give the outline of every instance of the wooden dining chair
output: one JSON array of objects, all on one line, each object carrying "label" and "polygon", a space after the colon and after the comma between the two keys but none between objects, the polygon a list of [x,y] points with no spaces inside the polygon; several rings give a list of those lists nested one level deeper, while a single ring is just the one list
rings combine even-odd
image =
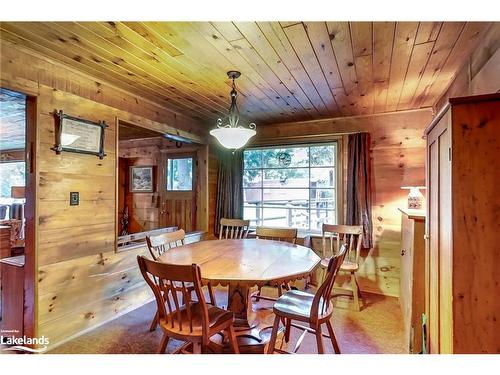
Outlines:
[{"label": "wooden dining chair", "polygon": [[250,220],[230,219],[222,218],[220,220],[219,239],[242,239],[247,238],[249,230]]},{"label": "wooden dining chair", "polygon": [[[331,290],[332,290],[335,278],[347,252],[347,245],[343,244],[337,254],[329,259],[327,270],[324,280],[314,295],[306,292],[295,290],[288,291],[279,298],[273,306],[273,310],[275,317],[270,341],[268,345],[267,352],[269,355],[275,352],[284,353],[291,353],[280,349],[275,348],[280,321],[285,321],[285,328],[284,341],[289,342],[291,327],[297,328],[303,331],[296,344],[293,353],[296,353],[299,349],[305,334],[309,332],[315,334],[316,338],[318,354],[324,354],[323,336],[330,339],[336,354],[340,354],[340,349],[334,333],[333,327],[330,320],[333,313],[333,306],[330,299]],[[325,335],[322,331],[322,324],[326,325],[329,335]],[[299,324],[292,323],[293,320],[303,323]]]},{"label": "wooden dining chair", "polygon": [[[192,345],[192,352],[196,354],[202,353],[204,348],[209,348],[210,338],[217,333],[224,332],[234,353],[239,354],[239,349],[233,325],[234,317],[232,312],[207,304],[202,289],[200,268],[196,264],[188,265],[175,265],[149,260],[143,256],[137,257],[140,270],[145,280],[152,290],[156,299],[159,317],[158,321],[163,332],[163,336],[158,349],[158,353],[164,353],[170,338],[187,342]],[[179,302],[179,294],[184,298],[184,304]],[[197,300],[192,300],[192,291],[196,294]],[[184,350],[182,346],[180,351]]]},{"label": "wooden dining chair", "polygon": [[[282,228],[260,227],[256,227],[256,239],[272,240],[284,242],[288,242],[294,244],[296,243],[297,235],[297,228]],[[275,298],[261,295],[261,285],[256,292],[252,293],[251,298],[255,298],[257,302],[261,299],[274,301],[278,300]],[[278,297],[282,295],[282,288],[285,288],[285,290],[290,290],[289,283],[282,285],[277,287],[278,293]]]},{"label": "wooden dining chair", "polygon": [[360,304],[361,292],[356,277],[356,273],[359,268],[359,260],[363,234],[363,226],[358,226],[323,224],[322,229],[323,234],[322,239],[322,255],[321,266],[324,272],[328,266],[329,260],[334,252],[334,243],[336,243],[336,248],[339,249],[341,244],[347,244],[347,253],[344,261],[340,268],[340,272],[345,272],[350,274],[350,282],[348,287],[344,287],[334,288],[348,291],[351,293],[358,311],[360,310]]},{"label": "wooden dining chair", "polygon": [[153,260],[157,260],[164,252],[172,248],[183,246],[185,242],[185,232],[183,229],[179,229],[179,230],[171,232],[164,233],[159,235],[151,236],[146,236],[146,240],[148,248]]},{"label": "wooden dining chair", "polygon": [[297,228],[282,228],[260,227],[256,227],[256,238],[259,239],[273,240],[278,241],[287,242],[295,244],[297,239]]},{"label": "wooden dining chair", "polygon": [[[182,228],[180,230],[169,232],[154,236],[146,236],[146,240],[148,248],[153,260],[157,261],[160,256],[166,251],[173,248],[185,245],[185,232]],[[209,293],[210,301],[212,305],[216,306],[215,295],[212,288],[210,284],[207,284],[207,288]],[[158,313],[157,311],[150,325],[150,331],[154,331],[156,329],[158,322]],[[187,287],[192,289],[190,285]]]}]

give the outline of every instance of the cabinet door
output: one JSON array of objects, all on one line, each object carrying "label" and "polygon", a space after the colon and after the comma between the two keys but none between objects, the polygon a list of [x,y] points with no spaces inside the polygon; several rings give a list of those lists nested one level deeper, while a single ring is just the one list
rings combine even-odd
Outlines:
[{"label": "cabinet door", "polygon": [[438,237],[439,245],[439,315],[440,345],[439,352],[443,354],[453,353],[452,337],[453,339],[453,309],[452,286],[453,258],[451,242],[452,233],[451,222],[452,217],[451,208],[451,129],[449,126],[446,131],[442,133],[439,139],[439,229]]},{"label": "cabinet door", "polygon": [[412,295],[412,289],[413,267],[412,263],[413,253],[412,245],[413,237],[413,220],[409,219],[407,215],[403,214],[402,217],[402,233],[400,258],[401,260],[400,299],[400,304],[403,316],[404,331],[405,339],[405,344],[409,353],[412,352],[411,336]]},{"label": "cabinet door", "polygon": [[443,349],[450,350],[449,348],[441,348],[441,341],[448,342],[447,338],[452,336],[452,327],[448,325],[447,317],[452,315],[451,301],[446,301],[448,288],[447,280],[451,271],[447,268],[451,261],[449,243],[451,229],[450,225],[451,209],[451,174],[450,149],[451,139],[449,126],[450,122],[450,109],[427,136],[427,165],[428,205],[428,237],[426,255],[426,313],[428,320],[428,349],[430,353],[441,353]]}]

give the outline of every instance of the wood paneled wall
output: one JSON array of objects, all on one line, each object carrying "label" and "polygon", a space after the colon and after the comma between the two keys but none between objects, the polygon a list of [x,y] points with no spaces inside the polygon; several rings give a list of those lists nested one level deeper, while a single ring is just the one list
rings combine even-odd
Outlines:
[{"label": "wood paneled wall", "polygon": [[[118,119],[163,132],[169,132],[199,140],[203,137],[198,125],[189,119],[137,97],[8,42],[1,40],[0,86],[36,96],[38,110],[36,156],[38,188],[37,212],[38,224],[36,251],[38,273],[36,334],[48,337],[52,346],[57,344],[133,309],[150,300],[152,296],[144,282],[140,279],[136,265],[136,256],[147,251],[144,247],[115,253],[116,161],[116,124]],[[49,149],[54,145],[54,119],[51,113],[56,109],[72,115],[95,121],[105,120],[109,127],[106,131],[105,151],[107,155],[103,160],[91,155],[64,153],[57,155]],[[69,191],[80,191],[80,205],[69,206]]]},{"label": "wood paneled wall", "polygon": [[[372,180],[373,189],[372,194],[372,216],[374,232],[374,248],[368,253],[364,253],[359,275],[361,290],[395,296],[399,294],[401,218],[398,208],[407,205],[407,191],[401,190],[400,186],[415,185],[425,185],[425,141],[422,133],[432,118],[432,110],[426,109],[399,113],[352,117],[315,121],[268,125],[259,127],[255,144],[264,143],[279,144],[285,142],[306,142],[323,141],[332,136],[352,132],[369,132],[371,136]],[[320,247],[320,243],[313,242],[313,246]]]}]

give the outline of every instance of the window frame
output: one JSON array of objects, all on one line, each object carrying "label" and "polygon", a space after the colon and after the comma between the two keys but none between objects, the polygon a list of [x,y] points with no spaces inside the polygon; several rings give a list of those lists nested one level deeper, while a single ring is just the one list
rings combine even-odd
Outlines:
[{"label": "window frame", "polygon": [[[168,192],[170,193],[175,192],[179,192],[184,193],[193,192],[195,188],[195,164],[196,160],[194,156],[190,155],[183,155],[181,156],[177,156],[173,157],[167,156],[166,161],[166,165],[164,166],[165,170],[165,184],[164,189]],[[191,188],[188,190],[168,189],[169,183],[169,160],[178,160],[180,159],[191,159]]]},{"label": "window frame", "polygon": [[[335,223],[339,224],[343,215],[344,206],[343,193],[344,188],[343,173],[344,168],[343,159],[344,149],[343,147],[342,136],[337,137],[333,137],[323,141],[298,143],[295,142],[291,143],[269,144],[255,145],[245,148],[244,151],[273,149],[310,147],[321,146],[335,145],[335,153],[333,166],[335,173],[335,182],[333,187],[319,187],[316,189],[334,190],[335,210],[324,209],[330,211],[335,211]],[[308,228],[298,228],[300,233],[311,234],[316,234],[321,233],[321,229],[311,229],[311,211],[315,209],[310,205],[311,199],[310,193],[311,187],[310,181],[311,175],[311,169],[318,168],[332,168],[332,166],[312,166],[310,160],[307,166],[288,167],[284,169],[307,169],[309,176],[309,182],[307,187],[272,187],[272,189],[281,189],[285,190],[300,189],[306,189],[309,191],[308,196],[308,208],[297,208],[297,210],[303,210],[307,211],[309,216],[308,223]],[[260,186],[254,188],[262,193],[267,187],[264,186],[264,170],[282,169],[278,167],[264,167],[262,159],[260,168],[250,168],[247,170],[257,170],[261,171],[261,181]],[[242,213],[246,207],[248,207],[243,200],[242,205]],[[243,174],[247,171],[243,160]],[[263,201],[259,207],[264,210],[265,206]],[[242,184],[242,189],[253,189],[246,187]],[[250,228],[255,229],[257,225],[251,225]]]}]

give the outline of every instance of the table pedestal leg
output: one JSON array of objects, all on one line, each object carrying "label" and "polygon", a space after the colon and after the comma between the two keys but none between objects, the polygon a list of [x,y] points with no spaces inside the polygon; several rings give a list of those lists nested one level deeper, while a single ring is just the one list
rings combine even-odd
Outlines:
[{"label": "table pedestal leg", "polygon": [[243,285],[236,285],[230,284],[228,291],[228,309],[234,313],[235,319],[234,324],[235,328],[249,329],[250,325],[248,319],[249,288]]},{"label": "table pedestal leg", "polygon": [[[265,348],[270,338],[272,324],[268,322],[263,322],[264,318],[270,316],[271,312],[267,311],[252,312],[251,303],[249,297],[249,289],[246,285],[230,285],[228,289],[228,310],[232,311],[235,316],[235,320],[234,324],[239,347],[241,353],[249,353],[260,354],[264,353]],[[221,341],[212,343],[211,348],[214,352],[225,353],[231,352],[226,339]]]}]

